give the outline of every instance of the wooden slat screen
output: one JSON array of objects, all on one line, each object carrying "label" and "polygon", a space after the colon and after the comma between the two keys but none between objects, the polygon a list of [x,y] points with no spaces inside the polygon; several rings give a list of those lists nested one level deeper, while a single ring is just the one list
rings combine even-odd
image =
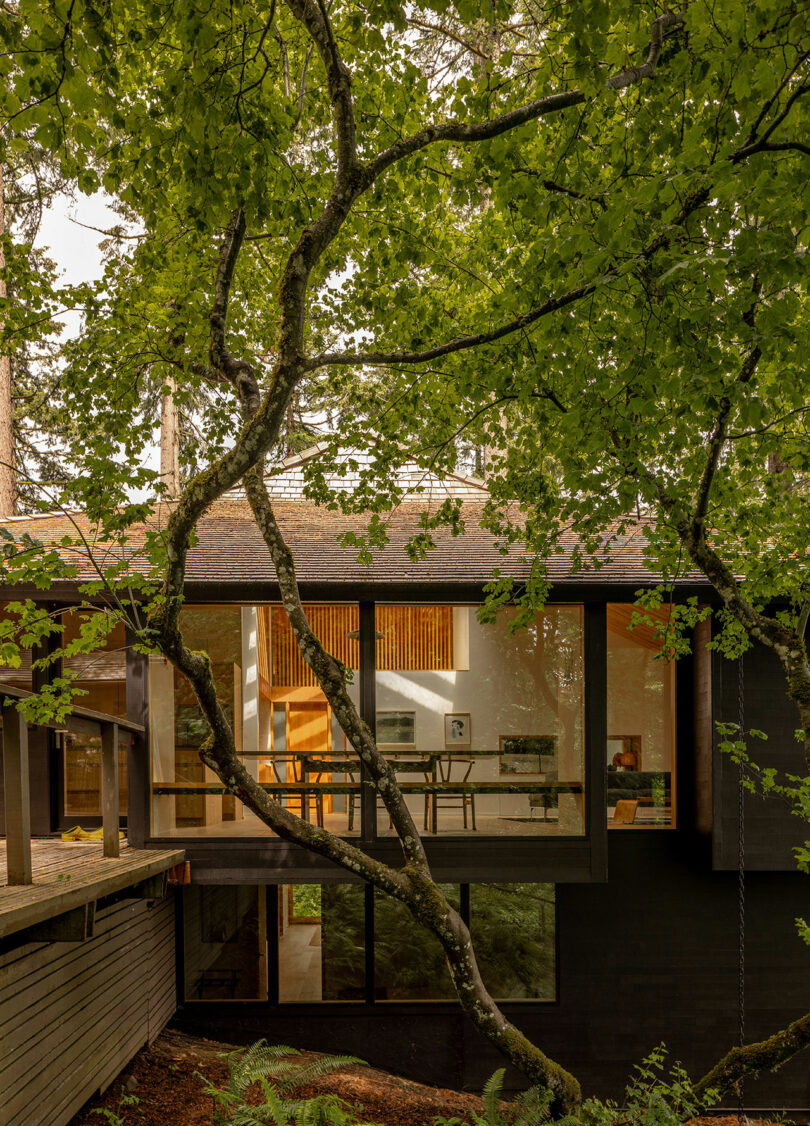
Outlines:
[{"label": "wooden slat screen", "polygon": [[[453,668],[453,609],[448,606],[412,606],[378,605],[376,609],[376,630],[383,636],[377,639],[377,668],[381,670],[449,670]],[[313,630],[329,652],[351,668],[358,668],[359,653],[357,637],[348,637],[359,630],[359,611],[356,605],[307,604],[305,609]],[[311,670],[304,663],[282,607],[265,608],[271,628],[272,682],[273,687],[315,686],[317,682]],[[262,619],[260,614],[260,650],[267,643],[262,641]],[[262,658],[260,653],[260,678],[262,674]]]},{"label": "wooden slat screen", "polygon": [[383,635],[377,642],[377,668],[381,670],[449,670],[453,668],[453,612],[450,606],[413,606],[377,605],[376,610],[376,630]]},{"label": "wooden slat screen", "polygon": [[[355,605],[307,604],[304,608],[313,631],[328,651],[348,667],[357,669],[358,665],[359,646],[357,637],[351,638],[346,635],[359,630],[359,608]],[[270,611],[272,652],[272,686],[316,686],[317,682],[313,672],[305,665],[290,627],[286,613],[282,607],[271,607]]]}]

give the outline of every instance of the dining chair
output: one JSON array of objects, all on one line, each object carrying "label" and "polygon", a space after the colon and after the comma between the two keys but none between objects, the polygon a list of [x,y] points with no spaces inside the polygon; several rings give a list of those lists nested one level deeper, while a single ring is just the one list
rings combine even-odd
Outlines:
[{"label": "dining chair", "polygon": [[[438,760],[439,783],[446,784],[454,782],[463,784],[467,782],[475,762],[475,758],[466,758],[449,752]],[[436,804],[436,814],[442,808],[460,808],[462,812],[464,830],[468,828],[468,809],[471,817],[471,828],[477,830],[475,812],[475,793],[465,793],[451,794],[435,793],[431,796]],[[466,767],[462,778],[453,778],[454,766],[461,768]],[[427,828],[428,806],[428,799],[430,795],[426,795],[425,812],[425,825]]]}]

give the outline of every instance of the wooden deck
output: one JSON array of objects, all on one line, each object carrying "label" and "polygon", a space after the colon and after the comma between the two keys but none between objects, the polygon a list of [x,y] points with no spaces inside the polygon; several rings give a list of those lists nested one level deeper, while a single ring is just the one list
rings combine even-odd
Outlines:
[{"label": "wooden deck", "polygon": [[32,852],[33,884],[8,887],[6,881],[6,841],[0,839],[0,938],[37,925],[149,880],[183,861],[183,850],[137,850],[130,848],[126,841],[121,841],[119,858],[104,857],[102,842],[64,842],[52,839],[36,839],[31,842]]}]

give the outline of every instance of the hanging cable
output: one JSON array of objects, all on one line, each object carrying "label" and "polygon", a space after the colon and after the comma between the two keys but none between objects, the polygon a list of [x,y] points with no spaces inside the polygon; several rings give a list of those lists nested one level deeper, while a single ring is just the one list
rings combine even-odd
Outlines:
[{"label": "hanging cable", "polygon": [[[745,767],[744,760],[741,754],[739,765],[738,790],[738,1043],[740,1048],[745,1047],[745,822],[744,817],[745,811],[744,790]],[[745,727],[744,690],[744,673],[743,654],[738,657],[738,678],[739,740],[744,743]],[[745,1117],[743,1080],[739,1079],[737,1088],[738,1098],[738,1120],[741,1126]]]}]

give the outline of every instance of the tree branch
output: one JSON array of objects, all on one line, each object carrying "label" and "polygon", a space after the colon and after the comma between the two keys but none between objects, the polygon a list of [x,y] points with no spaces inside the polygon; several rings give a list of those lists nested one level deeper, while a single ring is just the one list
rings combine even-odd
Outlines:
[{"label": "tree branch", "polygon": [[[484,122],[468,124],[456,120],[435,126],[429,126],[389,147],[370,162],[364,169],[369,185],[389,166],[431,144],[438,142],[455,142],[466,143],[486,141],[528,122],[585,102],[588,98],[582,90],[574,90],[551,94]],[[666,11],[651,23],[651,44],[646,62],[641,66],[626,69],[608,79],[606,85],[616,91],[652,76],[659,61],[665,28],[683,24],[683,15]]]},{"label": "tree branch", "polygon": [[245,475],[244,481],[248,500],[255,520],[269,551],[276,570],[283,604],[302,657],[314,673],[343,730],[365,766],[390,815],[402,845],[407,862],[417,868],[427,870],[427,860],[418,830],[396,783],[396,778],[387,761],[382,757],[366,724],[362,721],[346,688],[344,673],[333,657],[326,651],[310,626],[300,598],[293,556],[281,533],[263,479],[262,469],[258,466]]},{"label": "tree branch", "polygon": [[607,85],[612,89],[618,91],[647,78],[651,78],[654,74],[660,60],[666,28],[683,24],[684,18],[682,14],[667,11],[652,21],[650,28],[650,46],[646,62],[639,66],[627,68],[616,75],[608,78]]},{"label": "tree branch", "polygon": [[[323,366],[336,366],[361,365],[378,366],[392,364],[420,364],[446,355],[491,343],[527,327],[543,317],[591,295],[605,281],[619,276],[619,270],[614,268],[606,273],[599,281],[578,287],[558,297],[551,298],[511,321],[487,332],[462,336],[430,349],[419,352],[328,353],[307,359],[304,364],[307,371]],[[673,228],[683,225],[687,218],[707,201],[709,194],[708,189],[702,188],[688,194],[679,211],[663,231],[649,242],[636,256],[636,260],[648,260],[656,253],[670,244]]]},{"label": "tree branch", "polygon": [[419,364],[450,354],[493,342],[522,329],[549,314],[570,305],[594,292],[597,284],[590,284],[575,289],[558,297],[549,299],[515,319],[490,331],[458,337],[434,348],[418,352],[327,353],[305,361],[305,369],[312,370],[321,366],[352,365],[363,365],[376,366],[392,364]]},{"label": "tree branch", "polygon": [[710,1088],[724,1094],[747,1076],[768,1070],[773,1071],[802,1049],[810,1045],[810,1012],[765,1040],[747,1045],[734,1047],[694,1086],[695,1094],[702,1097]]}]

